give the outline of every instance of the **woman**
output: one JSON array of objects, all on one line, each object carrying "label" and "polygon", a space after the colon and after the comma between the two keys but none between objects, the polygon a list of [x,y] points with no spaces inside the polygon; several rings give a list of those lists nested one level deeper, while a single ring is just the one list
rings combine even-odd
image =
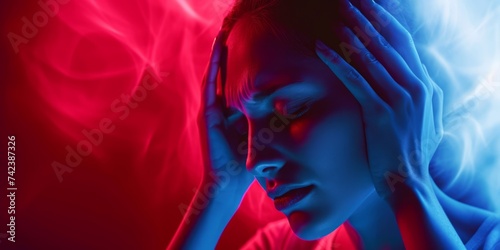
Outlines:
[{"label": "woman", "polygon": [[221,32],[215,40],[210,63],[204,81],[204,104],[200,114],[201,134],[204,141],[205,178],[169,249],[213,249],[228,222],[237,209],[245,192],[255,177],[279,210],[286,215],[290,228],[297,237],[311,242],[300,241],[285,230],[287,226],[279,221],[259,232],[244,248],[322,249],[326,248],[409,249],[500,249],[500,225],[498,217],[484,209],[452,199],[439,189],[428,170],[443,134],[442,115],[442,90],[432,80],[421,62],[408,32],[393,16],[378,4],[368,0],[355,3],[356,8],[348,0],[328,1],[241,0],[237,2],[224,21]]}]

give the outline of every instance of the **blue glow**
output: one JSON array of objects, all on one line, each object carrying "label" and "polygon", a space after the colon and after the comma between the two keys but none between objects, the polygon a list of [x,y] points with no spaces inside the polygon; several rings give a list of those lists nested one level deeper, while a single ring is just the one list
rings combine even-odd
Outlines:
[{"label": "blue glow", "polygon": [[[500,106],[500,2],[495,0],[468,1],[464,0],[434,0],[425,1],[401,1],[406,4],[405,9],[412,10],[413,18],[409,18],[409,25],[422,58],[434,80],[444,91],[445,136],[443,144],[434,160],[436,171],[447,172],[445,175],[454,180],[444,191],[452,191],[456,197],[491,195],[495,204],[492,209],[500,211],[500,164],[498,156],[500,152],[500,117],[496,109]],[[458,171],[450,171],[450,165],[460,164]]]}]

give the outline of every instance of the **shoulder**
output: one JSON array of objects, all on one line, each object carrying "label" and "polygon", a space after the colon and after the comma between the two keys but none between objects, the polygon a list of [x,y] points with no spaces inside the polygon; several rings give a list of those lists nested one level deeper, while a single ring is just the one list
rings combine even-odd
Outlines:
[{"label": "shoulder", "polygon": [[500,215],[492,215],[485,220],[471,239],[466,243],[466,248],[470,250],[489,250],[500,249]]}]

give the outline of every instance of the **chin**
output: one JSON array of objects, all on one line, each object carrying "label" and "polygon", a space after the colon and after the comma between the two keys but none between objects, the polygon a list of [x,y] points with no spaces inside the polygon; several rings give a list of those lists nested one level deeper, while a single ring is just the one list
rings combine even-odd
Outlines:
[{"label": "chin", "polygon": [[308,213],[298,211],[294,212],[287,216],[289,224],[292,230],[296,236],[303,240],[316,240],[321,238],[329,234],[339,227],[344,221],[335,222],[335,220],[326,220],[322,218],[315,218]]}]

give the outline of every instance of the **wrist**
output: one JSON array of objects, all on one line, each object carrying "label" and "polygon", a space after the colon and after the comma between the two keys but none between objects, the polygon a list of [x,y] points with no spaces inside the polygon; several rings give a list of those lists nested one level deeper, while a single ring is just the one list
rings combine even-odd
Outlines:
[{"label": "wrist", "polygon": [[418,202],[419,203],[432,203],[438,200],[436,196],[429,181],[412,178],[408,178],[403,182],[395,185],[393,191],[389,193],[385,196],[383,198],[393,209],[398,206],[405,204]]},{"label": "wrist", "polygon": [[390,200],[398,197],[400,192],[409,192],[411,189],[415,192],[419,191],[423,192],[432,191],[432,180],[428,172],[428,168],[419,163],[406,162],[401,164],[396,168],[392,168],[381,171],[377,171],[372,176],[376,190],[379,196],[380,197],[385,200]]},{"label": "wrist", "polygon": [[198,187],[196,196],[200,199],[205,200],[212,206],[217,206],[225,210],[232,210],[236,211],[240,204],[246,191],[247,190],[240,190],[230,185],[222,183],[215,182],[212,180],[203,180]]}]

